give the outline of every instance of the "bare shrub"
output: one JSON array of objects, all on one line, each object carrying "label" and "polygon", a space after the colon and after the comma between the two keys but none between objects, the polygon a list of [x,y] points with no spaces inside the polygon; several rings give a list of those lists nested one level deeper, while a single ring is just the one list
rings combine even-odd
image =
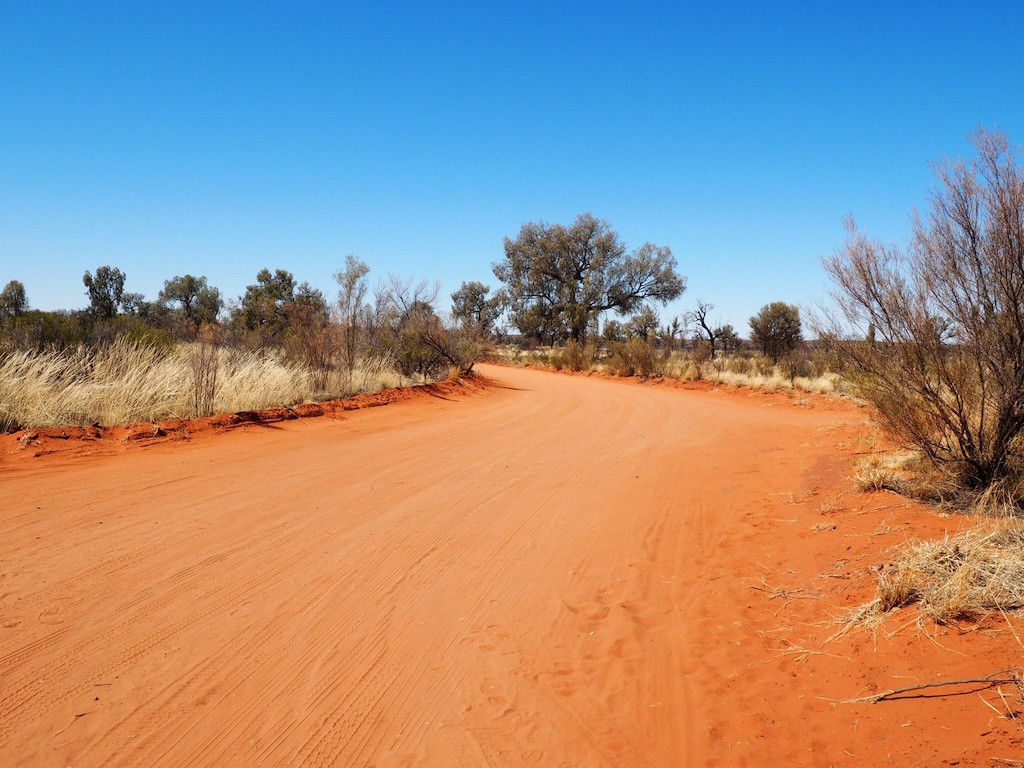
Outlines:
[{"label": "bare shrub", "polygon": [[696,345],[691,352],[690,357],[693,368],[693,378],[698,381],[704,379],[706,370],[714,357],[714,351],[713,342],[698,341]]},{"label": "bare shrub", "polygon": [[471,372],[476,362],[482,358],[490,347],[491,342],[479,324],[463,324],[445,323],[433,309],[440,289],[425,282],[417,283],[392,276],[387,283],[378,290],[378,347],[391,356],[405,375],[419,375],[426,379],[435,379],[447,374],[449,368],[456,368],[464,375]]},{"label": "bare shrub", "polygon": [[436,316],[413,327],[414,336],[422,346],[436,354],[449,368],[449,378],[455,378],[471,373],[476,363],[486,355],[491,346],[490,340],[481,327],[468,325],[454,326],[445,324]]},{"label": "bare shrub", "polygon": [[866,238],[848,221],[849,237],[843,249],[823,263],[836,286],[833,294],[839,313],[821,323],[819,333],[828,333],[833,347],[849,365],[858,393],[874,405],[885,427],[904,445],[918,448],[935,464],[950,468],[968,488],[982,489],[1021,472],[1021,435],[1024,428],[1024,178],[1005,135],[978,130],[972,137],[979,156],[970,161],[947,162],[937,170],[938,187],[925,218],[915,215],[913,238],[906,250]]}]

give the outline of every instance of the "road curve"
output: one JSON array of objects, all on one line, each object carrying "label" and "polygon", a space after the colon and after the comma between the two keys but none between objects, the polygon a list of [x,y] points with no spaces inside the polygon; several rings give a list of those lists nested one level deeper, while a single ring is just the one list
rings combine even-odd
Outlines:
[{"label": "road curve", "polygon": [[850,421],[849,412],[791,407],[748,394],[695,392],[526,370],[484,367],[500,386],[474,398],[424,399],[350,415],[248,428],[190,444],[166,445],[61,465],[23,465],[0,476],[0,766],[671,766],[704,765],[724,749],[709,686],[722,675],[721,644],[743,641],[713,582],[728,575],[734,547],[757,548],[747,521],[771,497],[796,490],[827,469],[830,431]]}]

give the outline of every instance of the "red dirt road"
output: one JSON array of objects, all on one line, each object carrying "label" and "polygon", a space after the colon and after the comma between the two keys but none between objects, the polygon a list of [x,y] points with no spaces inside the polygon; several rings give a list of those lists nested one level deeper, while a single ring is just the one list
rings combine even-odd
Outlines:
[{"label": "red dirt road", "polygon": [[[854,516],[861,528],[849,528],[830,506],[838,530],[812,530],[824,498],[847,498],[853,437],[865,418],[851,405],[804,406],[754,393],[699,392],[488,366],[484,372],[503,386],[475,396],[421,399],[349,415],[251,427],[190,443],[153,445],[116,456],[15,462],[0,471],[0,766],[480,766],[927,765],[993,750],[1009,758],[1016,726],[997,723],[979,701],[843,706],[834,700],[900,684],[899,674],[986,673],[957,652],[923,663],[931,644],[911,639],[879,651],[868,637],[841,641],[832,655],[787,653],[800,642],[820,644],[833,628],[812,628],[867,589],[851,572],[824,575],[879,544],[861,531],[878,525],[882,512]],[[1001,634],[982,649],[995,655],[1009,647]]]}]

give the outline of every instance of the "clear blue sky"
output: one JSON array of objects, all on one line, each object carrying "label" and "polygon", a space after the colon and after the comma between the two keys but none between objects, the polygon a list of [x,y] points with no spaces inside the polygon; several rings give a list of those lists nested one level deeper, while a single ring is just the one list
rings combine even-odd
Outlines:
[{"label": "clear blue sky", "polygon": [[495,283],[489,267],[525,220],[569,221],[584,210],[610,221],[631,247],[646,240],[671,246],[690,287],[668,315],[702,298],[717,304],[716,317],[746,332],[746,318],[768,300],[808,303],[824,293],[818,258],[842,244],[842,217],[852,212],[866,231],[892,240],[906,237],[908,210],[922,203],[931,184],[930,161],[968,151],[965,134],[980,124],[1000,128],[1024,144],[1024,6],[1016,3],[881,3],[399,3],[1,3],[0,8],[0,282],[21,278],[35,308],[84,306],[81,273],[104,263],[119,266],[128,274],[127,288],[153,298],[167,277],[203,273],[229,297],[237,297],[261,267],[284,268],[332,293],[331,275],[351,251],[369,263],[378,277],[392,272],[440,280],[447,293],[467,278]]}]

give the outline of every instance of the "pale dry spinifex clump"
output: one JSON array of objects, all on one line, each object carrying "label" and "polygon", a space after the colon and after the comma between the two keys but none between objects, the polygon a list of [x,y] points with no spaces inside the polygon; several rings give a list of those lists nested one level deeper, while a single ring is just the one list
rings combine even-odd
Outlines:
[{"label": "pale dry spinifex clump", "polygon": [[876,598],[856,610],[849,619],[854,624],[876,624],[889,613],[915,604],[923,614],[938,623],[975,620],[987,614],[1024,608],[1024,523],[1012,520],[983,526],[938,540],[913,544],[893,562],[879,569]]}]

